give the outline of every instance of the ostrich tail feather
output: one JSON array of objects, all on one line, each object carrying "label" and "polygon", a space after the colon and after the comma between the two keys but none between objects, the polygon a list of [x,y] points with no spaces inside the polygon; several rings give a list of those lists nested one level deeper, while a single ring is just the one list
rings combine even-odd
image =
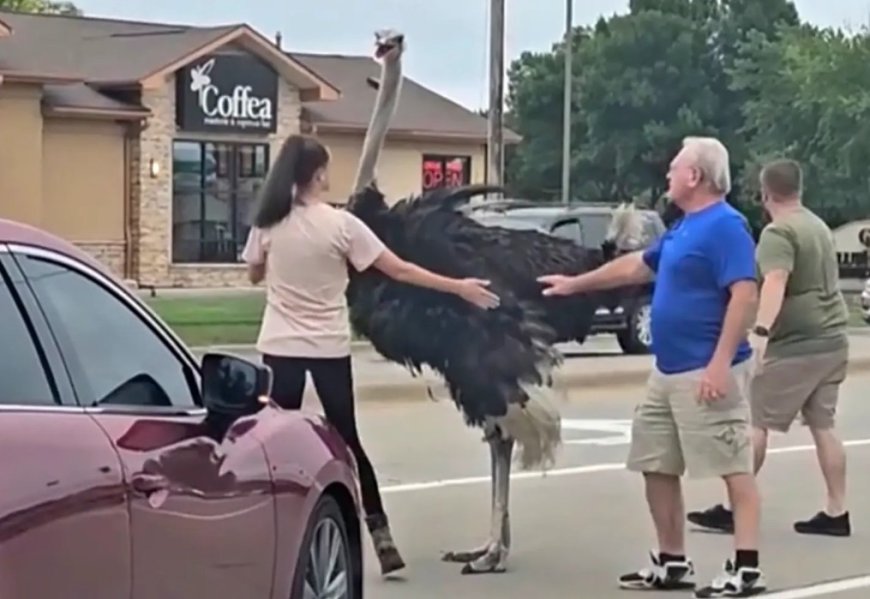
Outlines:
[{"label": "ostrich tail feather", "polygon": [[546,471],[555,464],[558,452],[562,444],[561,425],[561,416],[556,404],[556,393],[552,386],[546,384],[540,385],[521,382],[521,387],[528,399],[523,403],[510,403],[506,415],[497,419],[496,423],[505,436],[512,438],[516,441],[518,449],[517,460],[522,470],[540,469]]}]

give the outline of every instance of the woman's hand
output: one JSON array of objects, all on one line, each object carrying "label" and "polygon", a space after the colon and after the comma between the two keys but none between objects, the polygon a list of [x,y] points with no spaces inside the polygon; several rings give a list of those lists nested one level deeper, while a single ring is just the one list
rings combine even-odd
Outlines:
[{"label": "woman's hand", "polygon": [[457,287],[456,294],[468,302],[480,308],[487,309],[494,309],[500,305],[500,301],[499,297],[488,289],[490,282],[486,280],[468,278],[459,280]]}]

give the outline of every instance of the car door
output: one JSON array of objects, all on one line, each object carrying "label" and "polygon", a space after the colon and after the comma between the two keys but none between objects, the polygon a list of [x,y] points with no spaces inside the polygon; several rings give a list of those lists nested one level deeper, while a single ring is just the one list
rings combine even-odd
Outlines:
[{"label": "car door", "polygon": [[131,566],[129,518],[121,466],[116,452],[97,423],[77,406],[57,350],[19,270],[4,245],[0,244],[0,448],[4,457],[0,464],[0,596],[4,599],[55,599],[77,597],[92,599],[130,598]]},{"label": "car door", "polygon": [[256,416],[232,422],[214,422],[200,406],[197,365],[165,327],[121,286],[82,264],[58,256],[31,250],[17,256],[61,349],[78,400],[106,432],[121,457],[131,513],[134,599],[188,599],[192,597],[269,597],[274,571],[275,517],[270,474],[263,445],[255,438]]}]

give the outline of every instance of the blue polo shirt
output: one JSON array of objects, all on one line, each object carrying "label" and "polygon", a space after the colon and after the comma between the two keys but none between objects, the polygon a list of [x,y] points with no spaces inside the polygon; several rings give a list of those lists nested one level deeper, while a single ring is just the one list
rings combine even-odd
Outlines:
[{"label": "blue polo shirt", "polygon": [[[745,217],[723,200],[697,212],[687,214],[643,253],[643,261],[657,274],[651,310],[652,349],[659,371],[670,374],[705,368],[712,357],[720,335],[732,284],[742,280],[756,280],[754,251],[755,246]],[[746,360],[752,353],[745,339],[737,350],[733,364]]]}]

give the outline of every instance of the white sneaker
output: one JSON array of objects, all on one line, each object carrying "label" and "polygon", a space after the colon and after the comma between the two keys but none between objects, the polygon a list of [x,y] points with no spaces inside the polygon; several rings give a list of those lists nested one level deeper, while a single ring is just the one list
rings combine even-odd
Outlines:
[{"label": "white sneaker", "polygon": [[692,579],[694,575],[694,567],[691,561],[687,559],[679,562],[669,561],[663,564],[661,563],[658,555],[654,552],[650,552],[651,566],[619,577],[619,584],[621,588],[629,590],[691,590],[695,588],[695,583]]},{"label": "white sneaker", "polygon": [[759,568],[743,567],[736,569],[730,558],[725,564],[723,573],[714,579],[711,585],[697,590],[695,594],[696,598],[743,597],[748,597],[763,593],[767,590],[764,574]]}]

